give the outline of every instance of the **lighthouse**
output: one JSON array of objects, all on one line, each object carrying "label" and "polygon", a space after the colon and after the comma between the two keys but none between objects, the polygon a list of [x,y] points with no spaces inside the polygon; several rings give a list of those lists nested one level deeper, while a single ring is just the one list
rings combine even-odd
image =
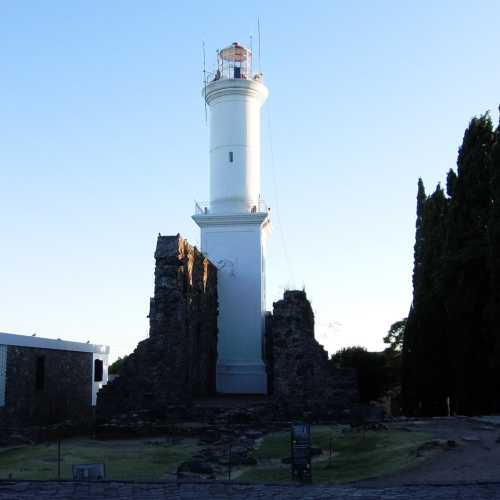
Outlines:
[{"label": "lighthouse", "polygon": [[218,52],[216,71],[205,84],[202,93],[209,109],[210,157],[210,201],[205,203],[197,202],[193,219],[201,229],[201,251],[218,267],[218,287],[219,307],[218,330],[217,392],[231,394],[266,394],[267,380],[263,354],[265,303],[265,247],[270,225],[269,211],[261,197],[260,188],[260,136],[261,108],[268,96],[268,91],[262,80],[262,74],[252,73],[252,52],[236,42]]}]

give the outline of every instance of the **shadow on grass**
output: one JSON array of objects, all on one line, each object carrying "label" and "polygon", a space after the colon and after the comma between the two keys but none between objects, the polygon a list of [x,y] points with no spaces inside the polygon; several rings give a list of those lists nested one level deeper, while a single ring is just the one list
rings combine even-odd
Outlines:
[{"label": "shadow on grass", "polygon": [[[197,449],[196,441],[187,439],[173,446],[159,441],[135,440],[122,440],[102,441],[86,439],[70,439],[62,442],[62,450],[61,479],[72,479],[72,464],[104,463],[106,467],[106,478],[118,480],[149,480],[172,479],[178,464],[189,458]],[[14,479],[57,479],[58,462],[57,457],[57,443],[56,443],[0,449],[0,479],[6,479],[10,477]]]},{"label": "shadow on grass", "polygon": [[[384,431],[353,432],[341,427],[313,426],[312,431],[313,446],[321,448],[325,453],[313,460],[313,482],[318,483],[343,483],[385,475],[399,471],[421,462],[423,458],[417,456],[417,449],[432,438],[432,434],[420,432]],[[290,465],[281,464],[281,459],[290,455],[290,435],[286,431],[265,436],[256,454],[260,461],[267,465],[248,469],[238,476],[242,480],[264,482],[290,482]],[[330,461],[328,454],[330,439],[333,441],[334,455]]]}]

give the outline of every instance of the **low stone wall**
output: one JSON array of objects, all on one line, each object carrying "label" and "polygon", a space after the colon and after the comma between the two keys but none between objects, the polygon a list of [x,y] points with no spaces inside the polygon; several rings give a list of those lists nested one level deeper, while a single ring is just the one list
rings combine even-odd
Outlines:
[{"label": "low stone wall", "polygon": [[336,418],[348,416],[350,408],[358,401],[358,394],[355,370],[335,369],[328,358],[328,354],[314,338],[314,313],[304,291],[285,291],[283,299],[274,303],[272,317],[267,319],[266,350],[272,367],[269,371],[272,375],[273,399],[282,415],[292,418]]},{"label": "low stone wall", "polygon": [[123,364],[120,375],[98,392],[97,407],[97,416],[104,417],[130,412],[148,410],[161,415],[166,413],[172,404],[180,403],[187,404],[196,396],[208,396],[215,393],[215,383],[217,352],[217,270],[199,251],[178,236],[158,236],[155,257],[156,261],[154,297],[150,300],[150,337],[140,343]]}]

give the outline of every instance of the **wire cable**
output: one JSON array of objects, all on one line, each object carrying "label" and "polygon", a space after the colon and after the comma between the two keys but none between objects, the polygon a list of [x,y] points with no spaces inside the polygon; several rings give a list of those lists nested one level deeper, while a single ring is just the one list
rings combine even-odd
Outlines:
[{"label": "wire cable", "polygon": [[267,118],[270,155],[271,172],[273,181],[274,195],[276,206],[276,213],[283,253],[287,267],[289,278],[291,281],[292,288],[294,287],[295,281],[293,269],[289,256],[286,243],[283,226],[281,219],[278,186],[275,169],[274,152],[272,135],[271,112],[270,103],[268,103],[266,112]]}]

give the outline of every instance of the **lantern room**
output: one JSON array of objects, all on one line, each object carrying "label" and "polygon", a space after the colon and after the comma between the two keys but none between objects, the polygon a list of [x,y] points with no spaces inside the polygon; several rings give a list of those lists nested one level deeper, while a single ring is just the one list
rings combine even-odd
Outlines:
[{"label": "lantern room", "polygon": [[226,79],[252,79],[252,51],[241,45],[236,41],[229,46],[218,51],[217,56],[217,60],[218,68],[214,76],[213,80]]}]

